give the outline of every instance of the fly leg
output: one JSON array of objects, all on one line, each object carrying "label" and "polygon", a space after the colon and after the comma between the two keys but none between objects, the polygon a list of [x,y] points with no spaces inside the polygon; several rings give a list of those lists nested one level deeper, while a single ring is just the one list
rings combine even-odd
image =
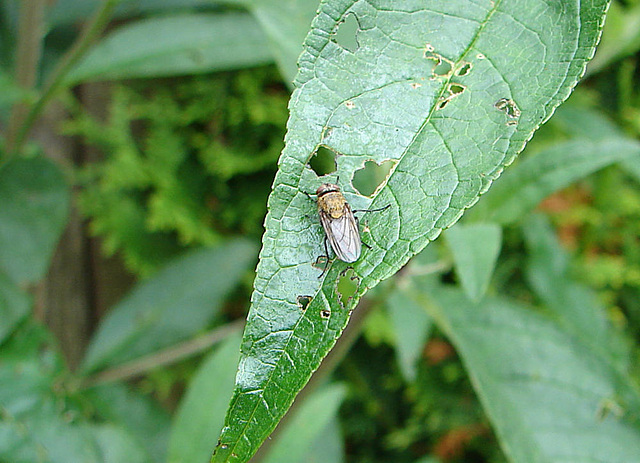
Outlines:
[{"label": "fly leg", "polygon": [[328,269],[330,260],[329,259],[328,247],[327,245],[328,239],[326,235],[325,235],[324,239],[325,259],[326,257],[325,266],[321,274],[318,278],[322,278],[326,273]]}]

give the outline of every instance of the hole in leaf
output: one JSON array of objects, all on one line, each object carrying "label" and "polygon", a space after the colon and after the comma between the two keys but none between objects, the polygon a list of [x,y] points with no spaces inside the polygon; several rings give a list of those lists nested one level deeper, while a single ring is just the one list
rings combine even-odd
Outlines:
[{"label": "hole in leaf", "polygon": [[386,178],[395,163],[394,161],[389,160],[382,162],[379,166],[375,161],[371,160],[365,162],[365,166],[355,172],[352,183],[359,193],[366,196],[372,196]]},{"label": "hole in leaf", "polygon": [[424,54],[424,58],[435,61],[434,67],[432,73],[434,77],[446,77],[450,75],[453,69],[453,62],[434,52],[433,52],[432,48],[427,48]]},{"label": "hole in leaf", "polygon": [[469,74],[471,70],[472,66],[471,63],[466,63],[457,69],[455,74],[458,76],[465,76]]},{"label": "hole in leaf", "polygon": [[517,118],[520,116],[521,112],[514,101],[512,99],[500,98],[494,105],[495,108],[505,113],[508,117],[513,118]]},{"label": "hole in leaf", "polygon": [[436,110],[440,110],[444,109],[449,102],[451,100],[448,98],[444,98],[439,101],[436,107]]},{"label": "hole in leaf", "polygon": [[331,311],[327,309],[322,309],[320,313],[321,317],[326,319],[330,317],[331,313]]},{"label": "hole in leaf", "polygon": [[302,295],[297,297],[297,303],[302,311],[305,311],[310,303],[312,299],[312,296],[304,296]]},{"label": "hole in leaf", "polygon": [[323,270],[327,267],[329,259],[327,256],[321,255],[320,255],[312,265],[314,267],[318,269]]},{"label": "hole in leaf", "polygon": [[359,46],[357,39],[357,35],[360,28],[356,16],[353,14],[348,14],[342,22],[338,24],[338,29],[335,35],[336,42],[342,47],[352,52],[355,52]]},{"label": "hole in leaf", "polygon": [[360,279],[354,272],[353,268],[349,267],[341,273],[336,283],[336,290],[341,304],[344,308],[356,293],[359,287]]},{"label": "hole in leaf", "polygon": [[449,92],[450,92],[452,96],[456,96],[462,93],[467,88],[461,84],[457,84],[453,83],[449,85]]},{"label": "hole in leaf", "polygon": [[313,154],[308,163],[318,176],[323,176],[332,173],[336,171],[336,153],[327,147],[320,146],[314,155]]}]

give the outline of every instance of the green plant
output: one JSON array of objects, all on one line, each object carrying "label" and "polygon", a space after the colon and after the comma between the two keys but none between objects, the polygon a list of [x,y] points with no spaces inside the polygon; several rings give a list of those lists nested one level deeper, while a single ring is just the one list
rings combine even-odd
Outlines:
[{"label": "green plant", "polygon": [[[640,395],[638,388],[638,258],[637,226],[640,147],[637,122],[635,4],[613,3],[602,54],[597,55],[589,79],[564,106],[596,47],[607,1],[537,3],[527,0],[427,2],[323,1],[300,58],[284,149],[273,181],[285,118],[283,87],[266,64],[274,60],[289,79],[316,3],[311,1],[234,1],[235,10],[199,0],[156,2],[103,2],[61,0],[49,11],[41,0],[22,10],[19,22],[10,2],[2,10],[2,24],[20,24],[16,31],[3,27],[0,81],[8,114],[0,172],[0,461],[158,462],[205,461],[218,443],[215,461],[279,461],[431,463],[589,461],[626,462],[640,460]],[[74,197],[111,253],[118,252],[143,279],[102,318],[79,367],[71,372],[43,321],[48,300],[32,288],[45,277]],[[112,87],[107,121],[98,121],[78,105],[63,129],[102,149],[103,160],[80,169],[48,160],[49,146],[28,142],[28,135],[45,107],[74,85],[101,78],[122,79]],[[361,217],[362,240],[372,247],[352,266],[333,260],[326,275],[314,265],[324,246],[312,194],[322,181],[338,181],[354,210],[391,205],[390,209]],[[49,60],[75,36],[70,24],[83,20],[88,26],[56,66]],[[240,283],[255,277],[255,290],[242,341],[239,332],[248,295]],[[272,183],[259,266],[253,274],[267,189]],[[127,19],[96,41],[112,17]],[[75,178],[83,188],[77,195],[70,187]],[[42,67],[32,58],[45,49]],[[206,358],[197,355],[220,343]],[[15,60],[14,80],[6,65]],[[16,57],[6,55],[16,41]]]}]

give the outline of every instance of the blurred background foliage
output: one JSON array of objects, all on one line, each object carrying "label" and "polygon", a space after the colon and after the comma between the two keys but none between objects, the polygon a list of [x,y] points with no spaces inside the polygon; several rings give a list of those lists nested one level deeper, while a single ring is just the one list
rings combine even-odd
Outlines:
[{"label": "blurred background foliage", "polygon": [[[60,0],[51,8],[34,4],[36,19],[20,10],[20,1],[3,1],[0,19],[0,102],[3,125],[3,154],[0,172],[0,242],[0,461],[112,462],[206,461],[221,427],[235,373],[241,321],[246,313],[268,197],[282,147],[294,64],[317,4],[312,0],[207,2],[195,0],[132,1],[112,2]],[[552,281],[585,296],[607,326],[606,343],[598,347],[618,359],[630,382],[637,388],[640,320],[640,161],[603,162],[549,193],[534,213],[505,223],[486,280],[467,284],[456,263],[456,233],[434,242],[393,280],[382,283],[366,301],[362,319],[354,320],[314,391],[297,405],[256,461],[391,462],[507,462],[459,354],[424,309],[426,302],[402,290],[416,277],[426,289],[436,282],[463,286],[469,296],[504,295],[549,314],[560,291]],[[615,0],[612,4],[601,46],[576,93],[536,135],[513,168],[551,149],[613,136],[636,141],[640,135],[640,2]],[[17,107],[34,108],[50,88],[64,117],[43,118],[35,126],[35,139],[25,145],[16,126]],[[77,222],[80,254],[69,256],[55,246],[66,220]],[[76,56],[71,46],[94,21],[101,37]],[[65,303],[80,297],[83,314],[57,321],[56,301]],[[41,21],[43,41],[33,49],[22,42],[31,21]],[[42,200],[32,213],[47,220],[16,219],[25,208],[20,192]],[[369,193],[386,173],[364,173],[357,188]],[[60,157],[48,142],[54,136],[74,145]],[[91,302],[101,298],[116,300],[105,317]],[[57,279],[54,274],[69,265],[67,258],[85,263]],[[136,284],[107,278],[109,272],[129,273]],[[615,414],[622,405],[613,399],[604,412]],[[47,288],[66,285],[66,298]],[[28,76],[30,52],[43,57],[35,62]],[[66,337],[59,324],[82,335]],[[95,91],[105,103],[95,110]],[[24,236],[41,229],[42,239]],[[105,285],[116,295],[100,296]]]}]

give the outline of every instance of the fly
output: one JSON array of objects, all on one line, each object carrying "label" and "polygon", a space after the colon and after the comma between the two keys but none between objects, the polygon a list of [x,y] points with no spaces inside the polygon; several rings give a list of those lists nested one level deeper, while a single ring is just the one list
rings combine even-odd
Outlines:
[{"label": "fly", "polygon": [[386,210],[390,205],[378,209],[359,211],[353,211],[347,202],[338,185],[326,183],[320,186],[316,192],[319,217],[326,235],[324,243],[327,263],[323,272],[320,277],[326,272],[329,260],[327,245],[328,240],[337,258],[348,263],[356,262],[360,257],[362,249],[362,243],[358,226],[358,222],[353,212],[372,212]]}]

